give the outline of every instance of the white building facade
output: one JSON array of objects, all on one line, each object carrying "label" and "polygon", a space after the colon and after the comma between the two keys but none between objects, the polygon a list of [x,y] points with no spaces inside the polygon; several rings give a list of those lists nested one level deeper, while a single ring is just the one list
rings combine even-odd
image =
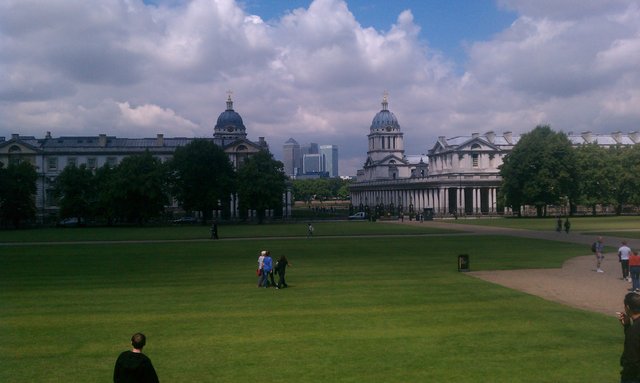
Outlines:
[{"label": "white building facade", "polygon": [[[364,210],[379,206],[400,208],[405,213],[421,213],[426,209],[432,209],[435,216],[448,216],[510,214],[509,208],[505,208],[498,198],[498,194],[502,179],[499,170],[504,158],[521,138],[509,132],[498,134],[492,131],[482,134],[476,133],[466,136],[448,138],[441,136],[432,148],[427,151],[427,155],[404,155],[402,134],[397,119],[388,109],[386,95],[382,110],[375,116],[368,135],[369,149],[363,169],[358,171],[357,179],[350,187],[351,200],[356,210]],[[586,132],[579,134],[568,134],[568,138],[574,146],[596,142],[602,146],[625,145],[634,145],[640,142],[640,134],[636,132],[625,134],[618,132],[608,135]]]}]

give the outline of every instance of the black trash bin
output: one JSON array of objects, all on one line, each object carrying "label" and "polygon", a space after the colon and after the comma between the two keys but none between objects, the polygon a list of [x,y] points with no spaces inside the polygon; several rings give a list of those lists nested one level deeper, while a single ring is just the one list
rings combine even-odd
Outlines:
[{"label": "black trash bin", "polygon": [[466,254],[462,254],[458,256],[458,271],[461,272],[466,272],[470,271],[469,256]]}]

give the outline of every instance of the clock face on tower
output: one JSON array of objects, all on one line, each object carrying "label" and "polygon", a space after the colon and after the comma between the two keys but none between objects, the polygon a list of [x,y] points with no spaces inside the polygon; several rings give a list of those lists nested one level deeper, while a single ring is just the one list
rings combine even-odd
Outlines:
[{"label": "clock face on tower", "polygon": [[389,131],[387,132],[391,131],[392,128],[389,126],[387,126],[386,129],[386,131]]}]

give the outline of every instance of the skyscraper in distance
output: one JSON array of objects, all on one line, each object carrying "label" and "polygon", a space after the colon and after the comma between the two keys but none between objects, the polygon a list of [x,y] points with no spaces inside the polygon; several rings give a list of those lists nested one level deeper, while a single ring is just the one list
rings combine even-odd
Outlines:
[{"label": "skyscraper in distance", "polygon": [[328,173],[329,177],[339,177],[338,160],[338,147],[335,145],[321,145],[319,148],[319,152],[321,156],[321,162],[323,166],[322,170],[327,173]]},{"label": "skyscraper in distance", "polygon": [[283,146],[283,159],[284,169],[287,176],[293,177],[297,175],[302,172],[302,157],[301,153],[300,146],[296,140],[292,138],[288,139]]}]

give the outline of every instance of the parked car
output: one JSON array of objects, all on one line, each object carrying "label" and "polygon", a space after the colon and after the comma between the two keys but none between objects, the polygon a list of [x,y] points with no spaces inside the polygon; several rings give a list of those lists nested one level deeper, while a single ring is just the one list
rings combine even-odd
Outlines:
[{"label": "parked car", "polygon": [[197,223],[197,219],[193,217],[186,216],[173,220],[174,225],[175,224],[193,224]]},{"label": "parked car", "polygon": [[70,217],[72,218],[67,218],[62,220],[57,223],[57,226],[62,227],[69,227],[84,226],[83,222],[79,221],[77,217]]},{"label": "parked car", "polygon": [[355,213],[355,214],[348,217],[349,220],[363,220],[367,219],[366,214],[365,212],[357,212],[359,213]]}]

